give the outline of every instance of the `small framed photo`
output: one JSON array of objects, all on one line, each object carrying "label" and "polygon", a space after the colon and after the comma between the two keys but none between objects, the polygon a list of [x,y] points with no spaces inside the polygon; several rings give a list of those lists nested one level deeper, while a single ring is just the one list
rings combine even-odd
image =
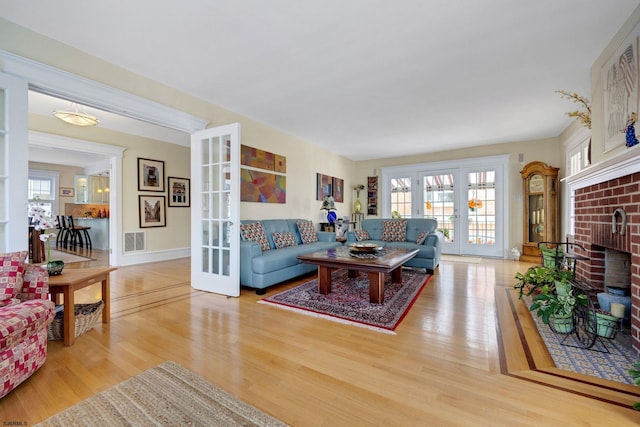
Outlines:
[{"label": "small framed photo", "polygon": [[164,192],[164,161],[147,159],[143,158],[138,158],[138,191],[149,191]]},{"label": "small framed photo", "polygon": [[72,188],[60,187],[59,190],[59,195],[63,197],[74,197],[74,189]]},{"label": "small framed photo", "polygon": [[139,216],[140,228],[157,227],[166,227],[165,196],[143,195],[139,195]]},{"label": "small framed photo", "polygon": [[342,203],[344,200],[344,180],[339,178],[333,177],[332,180],[332,189],[333,193],[334,201]]},{"label": "small framed photo", "polygon": [[168,197],[168,207],[190,207],[190,179],[186,178],[168,177],[168,185],[167,185],[169,194]]}]

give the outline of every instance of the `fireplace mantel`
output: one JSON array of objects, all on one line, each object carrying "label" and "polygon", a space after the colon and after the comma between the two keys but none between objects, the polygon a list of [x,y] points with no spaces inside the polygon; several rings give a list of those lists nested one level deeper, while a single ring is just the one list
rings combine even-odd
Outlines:
[{"label": "fireplace mantel", "polygon": [[599,163],[590,166],[571,176],[561,179],[561,182],[565,182],[568,186],[570,190],[575,190],[638,172],[640,172],[640,145],[636,145],[614,156]]}]

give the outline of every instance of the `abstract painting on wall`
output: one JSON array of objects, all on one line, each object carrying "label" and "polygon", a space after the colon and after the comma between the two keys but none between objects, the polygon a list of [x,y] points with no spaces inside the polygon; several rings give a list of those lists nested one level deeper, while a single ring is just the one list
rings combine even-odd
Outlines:
[{"label": "abstract painting on wall", "polygon": [[261,169],[283,173],[286,173],[286,157],[281,155],[276,154],[255,148],[244,145],[241,145],[241,165]]},{"label": "abstract painting on wall", "polygon": [[269,203],[286,203],[286,176],[265,172],[241,168],[241,201]]}]

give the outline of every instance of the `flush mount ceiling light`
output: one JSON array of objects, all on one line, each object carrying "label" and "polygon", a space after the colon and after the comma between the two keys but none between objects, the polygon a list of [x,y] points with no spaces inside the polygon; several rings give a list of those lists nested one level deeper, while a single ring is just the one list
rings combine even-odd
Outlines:
[{"label": "flush mount ceiling light", "polygon": [[99,122],[98,118],[94,116],[84,113],[79,112],[78,108],[78,104],[73,104],[75,107],[75,111],[54,111],[53,115],[59,119],[67,123],[78,126],[96,126]]}]

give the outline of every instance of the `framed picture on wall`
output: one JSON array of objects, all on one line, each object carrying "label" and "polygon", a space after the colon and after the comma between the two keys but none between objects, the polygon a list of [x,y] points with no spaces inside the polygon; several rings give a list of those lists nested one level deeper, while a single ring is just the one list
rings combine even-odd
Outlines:
[{"label": "framed picture on wall", "polygon": [[145,195],[139,195],[139,222],[140,228],[157,227],[166,227],[165,196]]},{"label": "framed picture on wall", "polygon": [[322,201],[325,196],[332,196],[332,177],[318,173],[317,174],[317,200]]},{"label": "framed picture on wall", "polygon": [[190,179],[186,178],[168,177],[168,207],[190,207]]},{"label": "framed picture on wall", "polygon": [[333,193],[334,201],[342,203],[344,200],[344,180],[339,178],[333,177],[332,180],[332,189]]},{"label": "framed picture on wall", "polygon": [[74,197],[74,188],[59,187],[59,195],[63,197]]},{"label": "framed picture on wall", "polygon": [[138,158],[138,191],[149,191],[164,192],[164,161],[147,159],[143,158]]}]

